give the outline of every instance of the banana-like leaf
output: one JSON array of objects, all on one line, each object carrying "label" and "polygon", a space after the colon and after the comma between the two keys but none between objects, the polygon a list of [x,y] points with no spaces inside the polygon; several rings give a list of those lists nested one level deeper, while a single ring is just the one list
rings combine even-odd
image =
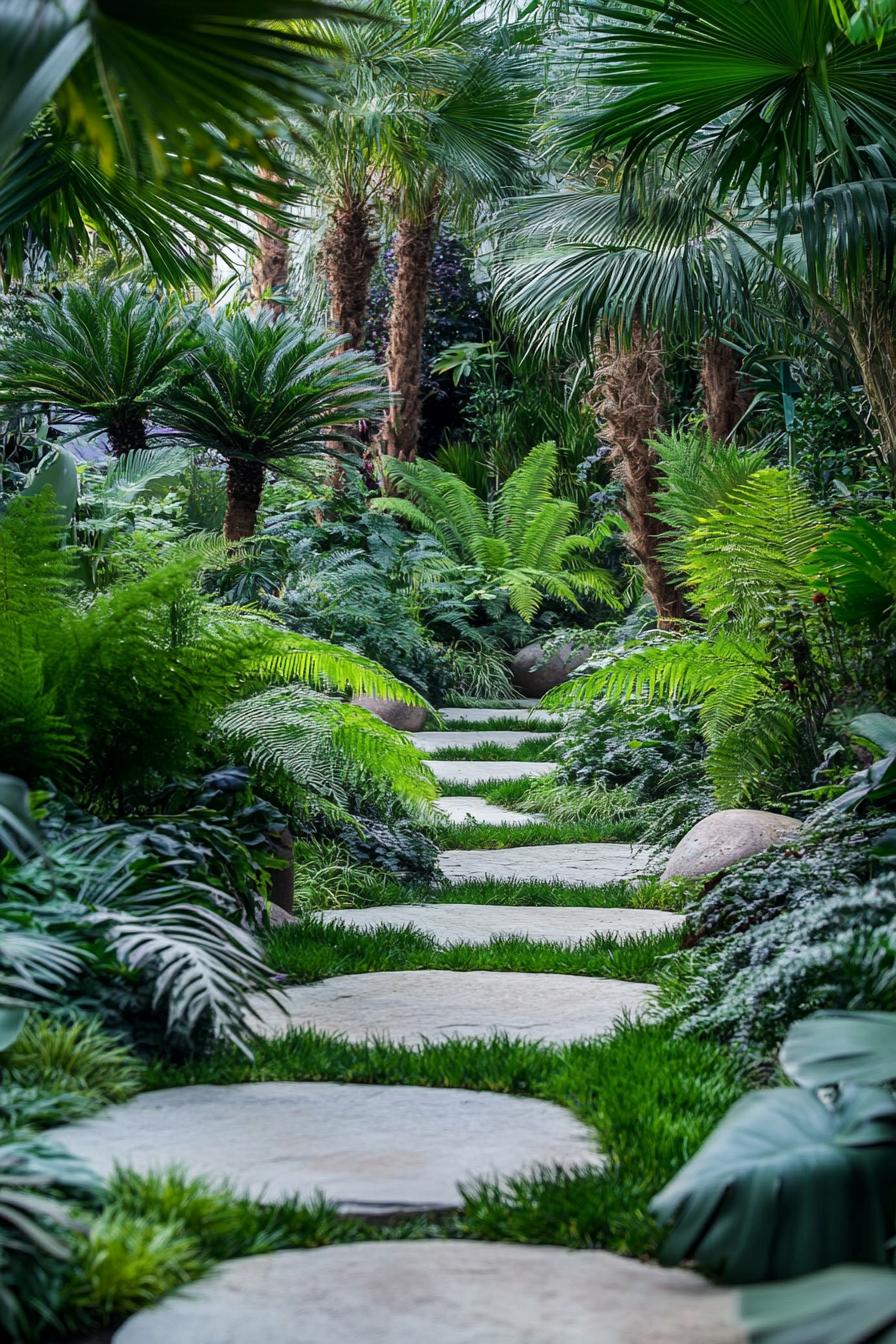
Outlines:
[{"label": "banana-like leaf", "polygon": [[889,1269],[847,1263],[785,1284],[759,1286],[745,1290],[741,1296],[741,1317],[753,1344],[896,1344],[896,1273]]},{"label": "banana-like leaf", "polygon": [[810,1273],[847,1260],[884,1265],[896,1194],[896,1099],[884,1089],[846,1085],[829,1105],[806,1091],[785,1088],[753,1092],[735,1105],[700,1150],[652,1202],[651,1211],[670,1230],[659,1257],[666,1266],[693,1260],[705,1271],[728,1283],[754,1283]]},{"label": "banana-like leaf", "polygon": [[883,1012],[852,1012],[825,1011],[816,1013],[792,1026],[781,1048],[780,1063],[787,1075],[802,1087],[817,1088],[843,1082],[870,1084],[886,1083],[896,1079],[896,1014]]},{"label": "banana-like leaf", "polygon": [[53,448],[30,473],[20,493],[26,496],[35,495],[47,488],[51,489],[57,501],[61,518],[64,524],[68,524],[73,516],[78,497],[78,484],[77,469],[74,457],[64,448]]},{"label": "banana-like leaf", "polygon": [[849,725],[850,732],[856,737],[870,742],[884,753],[889,754],[896,752],[896,717],[880,713],[867,713],[852,720]]}]

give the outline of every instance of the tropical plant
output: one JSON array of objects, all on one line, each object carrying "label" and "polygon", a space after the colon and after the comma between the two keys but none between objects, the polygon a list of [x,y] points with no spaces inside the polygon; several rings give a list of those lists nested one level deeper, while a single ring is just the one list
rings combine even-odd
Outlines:
[{"label": "tropical plant", "polygon": [[147,422],[162,403],[169,388],[186,373],[186,353],[196,345],[199,310],[163,294],[151,295],[138,286],[102,284],[93,286],[67,285],[59,298],[44,294],[31,303],[31,321],[0,352],[0,403],[13,407],[43,404],[71,430],[91,436],[105,434],[114,456],[147,449]]},{"label": "tropical plant", "polygon": [[614,608],[620,606],[611,575],[583,561],[583,554],[594,553],[608,534],[609,527],[594,530],[588,535],[574,533],[578,510],[571,501],[553,498],[552,489],[557,467],[557,446],[548,442],[533,449],[490,502],[483,502],[463,480],[430,462],[405,463],[393,459],[383,463],[388,479],[403,493],[373,501],[372,507],[405,520],[411,526],[434,537],[442,550],[429,561],[435,573],[455,569],[467,571],[504,592],[511,609],[528,622],[536,615],[547,594],[578,608],[580,595],[588,595]]},{"label": "tropical plant", "polygon": [[227,509],[223,533],[230,542],[253,535],[267,468],[284,473],[295,472],[300,458],[320,458],[329,442],[354,443],[354,423],[377,416],[388,402],[377,366],[356,351],[345,349],[342,337],[328,337],[287,320],[273,320],[268,312],[255,317],[240,312],[208,322],[202,329],[202,344],[191,354],[191,372],[167,395],[164,422],[179,431],[196,451],[215,451],[227,459]]},{"label": "tropical plant", "polygon": [[220,552],[220,546],[182,544],[145,573],[84,603],[72,576],[73,551],[60,548],[60,528],[48,491],[33,499],[14,499],[0,518],[0,566],[4,630],[0,703],[0,762],[31,780],[53,776],[85,801],[108,809],[120,806],[125,797],[145,801],[171,773],[192,768],[205,750],[217,718],[238,700],[267,686],[297,681],[318,690],[378,695],[418,704],[421,697],[367,658],[284,629],[258,615],[220,607],[200,592],[196,582]]},{"label": "tropical plant", "polygon": [[782,1284],[758,1285],[742,1292],[740,1316],[753,1344],[871,1344],[893,1344],[896,1339],[896,1275],[892,1270],[869,1266],[842,1265]]},{"label": "tropical plant", "polygon": [[881,757],[851,779],[846,790],[833,799],[829,806],[832,811],[840,813],[869,806],[887,807],[896,796],[896,718],[878,713],[869,713],[852,720],[848,728],[853,737],[883,753]]},{"label": "tropical plant", "polygon": [[890,250],[892,233],[894,138],[893,33],[880,29],[878,43],[853,44],[838,25],[830,0],[758,0],[733,15],[723,0],[680,0],[668,7],[660,0],[638,0],[620,5],[598,2],[590,7],[594,22],[582,26],[575,48],[577,77],[592,96],[566,109],[560,141],[568,153],[618,155],[629,183],[653,173],[659,156],[680,176],[682,194],[741,203],[757,191],[763,205],[781,211],[780,238],[762,253],[782,264],[784,236],[795,223],[805,244],[805,279],[787,271],[851,345],[877,418],[882,447],[892,473],[896,450],[893,330],[896,293]]},{"label": "tropical plant", "polygon": [[245,246],[245,225],[252,218],[264,170],[280,163],[273,131],[286,118],[307,118],[320,98],[326,44],[306,21],[335,17],[336,7],[314,0],[270,6],[197,0],[184,5],[159,4],[139,12],[108,4],[49,5],[40,0],[5,6],[0,81],[8,96],[0,133],[0,252],[6,270],[20,271],[35,240],[57,256],[78,258],[89,249],[94,232],[116,252],[124,241],[144,255],[166,281],[210,282],[210,260],[225,243]]}]

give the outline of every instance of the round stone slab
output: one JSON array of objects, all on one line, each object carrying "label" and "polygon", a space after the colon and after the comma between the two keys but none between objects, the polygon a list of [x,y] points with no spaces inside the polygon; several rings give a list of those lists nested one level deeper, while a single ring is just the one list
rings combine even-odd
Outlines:
[{"label": "round stone slab", "polygon": [[[117,1165],[144,1173],[178,1165],[191,1176],[229,1182],[236,1189],[266,1203],[323,1194],[345,1212],[372,1218],[408,1213],[437,1212],[461,1207],[458,1185],[480,1178],[506,1177],[539,1165],[598,1166],[601,1160],[588,1130],[563,1107],[533,1099],[455,1089],[316,1083],[253,1083],[222,1086],[195,1086],[144,1093],[93,1118],[46,1132],[46,1136],[88,1162],[100,1175],[109,1176]],[[246,1340],[263,1337],[251,1331]]]},{"label": "round stone slab", "polygon": [[281,1344],[476,1344],[676,1344],[745,1344],[745,1336],[736,1324],[736,1293],[715,1288],[686,1270],[667,1270],[600,1251],[441,1240],[352,1244],[305,1251],[285,1251],[228,1262],[210,1276],[132,1318],[114,1335],[114,1344],[241,1344],[268,1339]]},{"label": "round stone slab", "polygon": [[542,846],[522,846],[503,849],[471,850],[444,850],[439,857],[440,870],[445,877],[452,881],[486,878],[513,880],[539,880],[569,885],[584,884],[597,885],[632,877],[647,870],[649,863],[648,850],[631,845],[612,843],[574,843]]},{"label": "round stone slab", "polygon": [[378,972],[341,976],[283,990],[285,1013],[264,996],[252,997],[253,1024],[262,1035],[277,1036],[292,1028],[308,1028],[360,1042],[372,1038],[410,1045],[456,1039],[487,1039],[498,1033],[515,1040],[560,1044],[608,1033],[623,1011],[635,1015],[646,1005],[653,987],[646,984],[583,976],[504,972],[428,971]]},{"label": "round stone slab", "polygon": [[684,916],[658,910],[619,908],[509,906],[438,903],[420,905],[401,905],[327,911],[318,916],[322,921],[362,930],[409,925],[432,936],[446,947],[460,943],[487,944],[494,938],[521,937],[536,941],[575,944],[598,935],[620,938],[670,930],[684,922]]},{"label": "round stone slab", "polygon": [[499,761],[470,761],[426,760],[427,764],[437,779],[443,782],[471,784],[485,783],[541,777],[553,773],[557,768],[555,763],[545,762]]},{"label": "round stone slab", "polygon": [[542,822],[546,819],[542,814],[519,812],[490,803],[483,798],[474,795],[460,796],[448,795],[437,799],[433,804],[434,809],[450,820],[462,822],[470,820],[510,826]]}]

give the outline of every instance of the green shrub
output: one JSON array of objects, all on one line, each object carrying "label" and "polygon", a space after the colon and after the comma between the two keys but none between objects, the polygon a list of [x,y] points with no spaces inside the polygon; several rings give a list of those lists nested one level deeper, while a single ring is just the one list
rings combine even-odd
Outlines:
[{"label": "green shrub", "polygon": [[0,1058],[4,1079],[23,1087],[32,1087],[48,1093],[82,1093],[97,1106],[125,1100],[139,1089],[142,1078],[141,1065],[130,1049],[118,1039],[102,1029],[97,1020],[66,1021],[32,1014],[14,1043]]}]

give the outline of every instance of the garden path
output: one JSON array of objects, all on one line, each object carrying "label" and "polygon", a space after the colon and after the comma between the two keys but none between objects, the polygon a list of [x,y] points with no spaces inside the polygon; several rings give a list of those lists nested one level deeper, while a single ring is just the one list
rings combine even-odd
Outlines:
[{"label": "garden path", "polygon": [[[732,1294],[713,1289],[696,1277],[598,1251],[439,1240],[376,1242],[273,1254],[228,1263],[204,1281],[131,1318],[115,1337],[116,1344],[234,1343],[271,1334],[289,1344],[330,1344],[363,1338],[371,1344],[409,1344],[425,1337],[433,1344],[571,1344],[599,1336],[603,1344],[740,1344]],[[539,1099],[463,1089],[354,1084],[269,1082],[186,1087],[147,1094],[51,1135],[108,1172],[116,1162],[143,1171],[176,1162],[193,1174],[226,1179],[264,1201],[323,1192],[344,1211],[375,1221],[414,1213],[447,1214],[462,1207],[460,1187],[478,1178],[501,1179],[539,1168],[570,1171],[603,1164],[591,1131],[561,1106]],[[650,985],[590,976],[527,972],[418,970],[337,976],[284,990],[285,1012],[264,999],[254,1004],[262,1035],[276,1037],[289,1028],[307,1028],[352,1040],[381,1040],[415,1049],[430,1041],[509,1039],[556,1046],[612,1032],[621,1014],[638,1015],[648,1003]],[[569,946],[596,936],[623,938],[674,929],[681,917],[664,911],[566,904],[556,907],[446,902],[327,912],[321,920],[360,931],[412,925],[446,946],[520,937]],[[545,879],[561,884],[596,884],[634,877],[645,868],[646,855],[632,845],[583,843],[443,852],[441,866],[446,878]],[[444,711],[453,729],[417,738],[427,752],[468,742],[513,746],[535,734],[483,730],[477,726],[496,711]],[[451,781],[526,778],[554,770],[551,762],[435,760],[437,777]],[[441,800],[447,816],[519,825],[521,815],[472,796]],[[529,708],[511,711],[524,726]]]}]

